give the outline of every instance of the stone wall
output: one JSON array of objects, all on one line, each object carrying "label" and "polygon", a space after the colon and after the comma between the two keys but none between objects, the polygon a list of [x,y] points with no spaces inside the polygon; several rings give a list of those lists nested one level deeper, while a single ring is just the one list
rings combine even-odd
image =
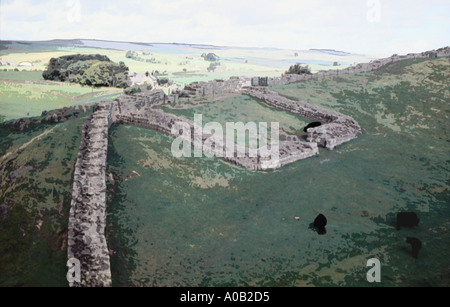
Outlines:
[{"label": "stone wall", "polygon": [[[321,76],[332,76],[348,74],[362,73],[372,71],[389,64],[404,60],[410,59],[431,58],[443,57],[450,56],[450,47],[446,47],[435,50],[415,54],[413,53],[401,56],[397,55],[382,59],[375,60],[370,63],[361,63],[344,69],[320,71],[314,74],[310,75],[305,74],[301,75],[289,74],[274,78],[269,78],[268,82],[269,86],[274,85],[282,85],[309,80]],[[256,86],[257,81],[252,81],[252,85]]]},{"label": "stone wall", "polygon": [[[82,136],[74,172],[71,207],[69,216],[68,231],[68,259],[74,258],[79,260],[81,265],[81,281],[70,283],[70,287],[110,287],[111,283],[110,259],[105,236],[106,214],[106,169],[109,127],[115,122],[137,125],[152,129],[174,137],[182,137],[191,144],[200,148],[211,155],[225,156],[228,144],[212,148],[206,144],[207,140],[220,144],[218,136],[207,134],[202,134],[198,137],[194,132],[195,124],[191,121],[151,107],[158,104],[157,99],[163,99],[161,93],[156,91],[150,94],[144,99],[123,97],[111,102],[101,102],[95,108],[93,113],[84,124],[82,131]],[[262,170],[280,167],[288,163],[314,155],[318,154],[317,146],[296,140],[280,142],[280,158],[276,160],[270,158],[250,157],[248,149],[242,149],[246,156],[240,157],[225,157],[224,159],[238,166],[253,170]],[[179,122],[187,124],[191,132],[191,137],[187,139],[188,134],[172,129]],[[231,151],[236,151],[240,148],[234,143]]]},{"label": "stone wall", "polygon": [[[109,254],[105,237],[106,213],[106,168],[109,127],[115,122],[143,126],[174,137],[184,137],[187,141],[212,155],[221,156],[229,149],[227,144],[220,145],[220,136],[203,134],[196,136],[192,131],[196,128],[191,121],[153,108],[153,106],[177,101],[178,95],[167,96],[161,91],[152,91],[130,96],[123,96],[114,101],[99,103],[84,125],[74,175],[72,197],[68,228],[68,259],[75,258],[79,260],[81,265],[81,282],[74,282],[69,286],[112,286]],[[321,122],[321,126],[307,129],[307,142],[303,142],[294,137],[288,137],[286,141],[279,141],[279,155],[277,159],[249,156],[248,149],[244,149],[245,157],[228,157],[224,159],[238,166],[254,170],[262,170],[278,168],[298,160],[307,158],[318,154],[318,145],[331,149],[355,138],[361,133],[361,128],[355,120],[342,114],[303,102],[290,100],[264,88],[249,88],[252,83],[260,85],[286,84],[311,79],[312,75],[287,75],[280,78],[257,79],[241,78],[232,78],[226,81],[220,80],[192,83],[179,95],[187,97],[211,97],[228,93],[240,92],[258,99],[273,107]],[[350,73],[369,71],[402,59],[450,56],[449,47],[432,51],[404,56],[397,56],[351,67],[339,72]],[[188,125],[191,132],[190,138],[180,130],[172,134],[172,128],[178,121]],[[237,152],[239,146],[233,143],[231,151]],[[219,145],[210,147],[211,142]],[[335,71],[325,73],[332,75]]]},{"label": "stone wall", "polygon": [[227,80],[215,80],[207,82],[195,82],[185,86],[184,90],[180,93],[180,97],[189,97],[193,98],[200,97],[213,97],[234,92],[240,88],[241,86],[242,79],[238,77],[232,77]]},{"label": "stone wall", "polygon": [[[283,85],[310,80],[322,76],[331,76],[360,73],[372,71],[391,63],[408,59],[427,58],[450,56],[450,48],[447,47],[415,54],[410,54],[402,56],[394,55],[388,58],[376,60],[369,63],[363,63],[343,69],[322,71],[310,75],[306,74],[299,75],[295,74],[286,74],[280,77],[254,77],[250,78],[242,77],[232,77],[227,80],[214,80],[206,82],[194,82],[188,85],[181,91],[176,93],[177,97],[171,96],[167,97],[164,103],[170,103],[178,100],[178,97],[197,98],[212,98],[226,94],[237,92],[244,88],[253,87],[261,87],[277,85]],[[145,93],[140,93],[141,96],[145,96]]]},{"label": "stone wall", "polygon": [[359,125],[353,118],[334,111],[325,109],[305,102],[294,101],[281,96],[276,92],[271,91],[265,88],[251,88],[243,91],[242,93],[262,101],[267,104],[278,109],[290,112],[322,123],[320,127],[309,128],[307,132],[307,138],[308,142],[316,143],[321,146],[331,150],[338,146],[355,138],[361,133],[361,129]]},{"label": "stone wall", "polygon": [[71,206],[68,227],[68,259],[75,258],[79,260],[81,265],[81,282],[74,282],[69,285],[86,287],[97,286],[111,286],[110,260],[105,236],[106,214],[106,178],[105,174],[106,168],[108,141],[108,131],[112,122],[111,111],[115,106],[115,102],[102,102],[97,105],[93,114],[89,117],[82,130],[82,137],[74,173]]},{"label": "stone wall", "polygon": [[450,48],[448,47],[438,49],[415,54],[413,53],[401,56],[395,55],[387,58],[375,60],[370,63],[362,63],[340,70],[321,71],[316,74],[322,76],[332,75],[349,74],[360,73],[372,71],[380,68],[386,65],[400,61],[409,59],[432,58],[450,56]]},{"label": "stone wall", "polygon": [[[196,135],[195,131],[202,131],[201,127],[196,126],[192,121],[155,109],[147,109],[143,112],[142,109],[134,112],[116,114],[116,122],[121,123],[130,124],[140,126],[154,130],[176,138],[179,137],[195,147],[210,155],[220,157],[233,164],[251,170],[265,170],[278,168],[298,160],[307,158],[318,154],[318,149],[316,144],[309,143],[296,140],[279,141],[279,158],[265,157],[251,155],[249,149],[240,147],[236,144],[230,149],[228,144],[220,136],[203,133],[200,135]],[[174,129],[175,133],[171,129],[181,122],[190,128],[190,139],[188,133],[180,133],[181,129]],[[242,157],[235,155],[239,151],[246,154]],[[234,152],[234,156],[227,156],[226,152]],[[216,145],[211,146],[212,142]]]}]

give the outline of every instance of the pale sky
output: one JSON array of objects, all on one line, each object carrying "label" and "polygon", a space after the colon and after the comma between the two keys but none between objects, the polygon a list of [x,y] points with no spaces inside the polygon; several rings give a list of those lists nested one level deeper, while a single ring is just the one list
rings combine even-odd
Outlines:
[{"label": "pale sky", "polygon": [[287,49],[297,49],[324,48],[357,53],[387,55],[426,51],[450,45],[450,0],[444,0],[340,0],[189,0],[134,0],[128,1],[100,0],[0,0],[0,40],[32,40],[73,39],[77,38],[111,40],[117,41],[208,44],[226,46],[257,47],[271,47]]}]

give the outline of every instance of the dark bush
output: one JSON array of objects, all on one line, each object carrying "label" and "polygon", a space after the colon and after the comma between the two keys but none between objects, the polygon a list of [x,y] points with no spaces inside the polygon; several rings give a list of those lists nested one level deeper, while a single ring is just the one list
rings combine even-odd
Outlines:
[{"label": "dark bush", "polygon": [[166,84],[170,83],[169,82],[168,78],[159,78],[157,81],[159,86]]},{"label": "dark bush", "polygon": [[307,74],[312,75],[311,70],[308,65],[304,66],[298,63],[290,67],[288,71],[286,71],[286,74]]}]

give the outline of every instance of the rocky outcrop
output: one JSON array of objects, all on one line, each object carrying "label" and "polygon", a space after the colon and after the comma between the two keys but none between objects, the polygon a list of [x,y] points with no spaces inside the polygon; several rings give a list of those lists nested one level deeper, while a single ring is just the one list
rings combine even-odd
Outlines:
[{"label": "rocky outcrop", "polygon": [[34,121],[22,118],[20,119],[14,120],[11,126],[13,130],[20,131],[24,131],[28,129],[33,125],[33,122]]}]

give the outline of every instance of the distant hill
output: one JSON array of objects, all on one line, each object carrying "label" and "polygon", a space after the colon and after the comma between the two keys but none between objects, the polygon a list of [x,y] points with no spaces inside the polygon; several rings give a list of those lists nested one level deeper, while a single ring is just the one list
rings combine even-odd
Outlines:
[{"label": "distant hill", "polygon": [[339,51],[331,49],[309,49],[309,51],[312,51],[325,53],[335,55],[345,56],[350,55],[352,54],[347,52],[341,51]]},{"label": "distant hill", "polygon": [[[146,47],[149,48],[166,48],[171,47],[175,49],[180,48],[211,49],[226,49],[230,48],[245,49],[254,49],[251,47],[237,47],[219,46],[204,44],[176,43],[156,43],[134,42],[114,41],[90,39],[52,39],[54,40],[38,41],[6,40],[0,41],[0,45],[6,45],[14,43],[23,44],[30,44],[44,46],[76,47],[100,48],[104,49],[127,50],[141,50]],[[351,55],[352,53],[330,49],[309,49],[309,51],[325,53],[335,55],[340,55],[342,56]],[[265,49],[272,50],[278,48],[270,48],[258,47],[258,49]]]}]

